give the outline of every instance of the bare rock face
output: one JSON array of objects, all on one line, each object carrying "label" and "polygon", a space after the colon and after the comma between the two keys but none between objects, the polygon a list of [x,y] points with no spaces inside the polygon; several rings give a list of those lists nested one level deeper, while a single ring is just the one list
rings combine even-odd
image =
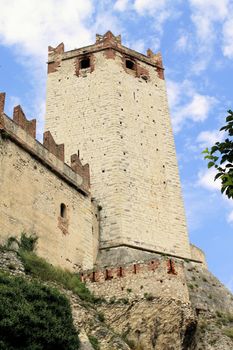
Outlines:
[{"label": "bare rock face", "polygon": [[197,327],[190,350],[233,350],[233,296],[227,288],[214,276],[205,268],[199,267],[190,263],[186,265],[186,276],[189,289],[190,297],[192,308],[196,311],[197,323]]},{"label": "bare rock face", "polygon": [[135,300],[126,305],[116,303],[113,305],[102,305],[101,310],[106,317],[106,321],[115,332],[122,335],[122,338],[129,344],[131,349],[154,349],[169,350],[188,349],[190,341],[196,328],[196,318],[189,304],[185,304],[175,300],[169,299],[155,298],[152,300]]}]

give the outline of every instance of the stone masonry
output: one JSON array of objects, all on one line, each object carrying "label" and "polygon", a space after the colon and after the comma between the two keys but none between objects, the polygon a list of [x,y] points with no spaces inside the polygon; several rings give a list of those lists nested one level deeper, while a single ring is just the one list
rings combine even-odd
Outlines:
[{"label": "stone masonry", "polygon": [[[152,253],[159,252],[183,258],[191,257],[176,157],[168,107],[161,55],[148,50],[147,56],[127,48],[121,44],[120,36],[115,37],[110,31],[103,36],[97,35],[95,44],[82,48],[65,52],[63,43],[56,48],[49,47],[46,120],[46,130],[50,130],[58,143],[66,143],[65,158],[68,163],[72,153],[79,153],[81,161],[88,162],[90,166],[92,195],[102,209],[100,213],[100,247],[102,254],[112,248],[129,247],[134,253],[135,260],[139,250]],[[115,249],[115,255],[121,250]]]},{"label": "stone masonry", "polygon": [[43,145],[35,139],[36,129],[36,122],[27,120],[20,106],[14,108],[13,120],[4,115],[4,94],[0,94],[0,100],[2,104],[0,118],[0,243],[4,245],[10,236],[19,237],[22,232],[35,233],[38,237],[37,253],[52,264],[75,271],[92,268],[98,251],[98,210],[90,195],[89,181],[89,167],[82,165],[78,157],[72,156],[73,161],[71,167],[64,163],[64,144],[57,145],[49,131],[45,132]]}]

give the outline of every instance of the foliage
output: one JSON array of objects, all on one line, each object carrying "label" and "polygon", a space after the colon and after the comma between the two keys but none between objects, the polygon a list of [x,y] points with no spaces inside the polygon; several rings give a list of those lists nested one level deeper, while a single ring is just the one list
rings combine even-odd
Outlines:
[{"label": "foliage", "polygon": [[29,282],[20,277],[7,276],[6,274],[0,273],[0,349],[5,350],[41,350],[45,349],[50,350],[77,350],[79,347],[79,342],[78,335],[73,325],[70,306],[68,300],[55,289],[46,287],[36,282]]},{"label": "foliage", "polygon": [[217,173],[214,179],[215,180],[219,178],[221,181],[221,192],[226,194],[228,198],[233,198],[233,140],[231,139],[233,135],[233,113],[230,109],[228,112],[229,114],[226,118],[226,124],[219,131],[224,131],[228,133],[229,137],[222,142],[217,142],[212,146],[210,150],[207,148],[201,153],[206,154],[204,158],[208,160],[208,169],[213,167],[216,169]]},{"label": "foliage", "polygon": [[24,232],[22,232],[19,241],[16,237],[12,236],[8,238],[6,247],[10,249],[11,248],[13,243],[17,243],[18,247],[23,250],[28,251],[34,251],[38,238],[35,234],[28,234]]},{"label": "foliage", "polygon": [[100,346],[97,338],[91,335],[89,335],[88,338],[94,350],[100,350]]},{"label": "foliage", "polygon": [[44,258],[38,257],[35,253],[21,249],[20,249],[19,253],[25,268],[25,272],[33,276],[38,278],[43,281],[51,281],[63,286],[63,287],[72,291],[76,294],[82,299],[86,301],[92,302],[94,301],[94,297],[91,293],[87,288],[84,283],[81,282],[78,275],[54,266],[48,263]]},{"label": "foliage", "polygon": [[154,296],[150,293],[144,293],[144,296],[147,301],[153,301],[154,300]]}]

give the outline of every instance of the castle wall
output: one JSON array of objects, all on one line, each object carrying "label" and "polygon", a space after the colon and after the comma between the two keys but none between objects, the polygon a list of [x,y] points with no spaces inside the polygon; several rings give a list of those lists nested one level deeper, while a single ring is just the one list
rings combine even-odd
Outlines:
[{"label": "castle wall", "polygon": [[110,301],[115,301],[122,299],[125,301],[137,298],[148,298],[159,297],[177,299],[185,302],[189,302],[189,295],[185,277],[183,262],[172,260],[165,258],[157,258],[145,262],[134,262],[136,263],[115,267],[111,267],[86,274],[82,276],[88,287],[96,296],[102,297]]},{"label": "castle wall", "polygon": [[197,247],[193,244],[190,244],[191,252],[191,258],[194,260],[201,262],[203,267],[208,268],[205,254],[201,249]]},{"label": "castle wall", "polygon": [[[45,128],[51,130],[57,142],[64,142],[66,146],[65,158],[68,162],[70,154],[80,151],[81,160],[90,163],[92,194],[102,208],[101,214],[100,249],[127,245],[151,251],[167,253],[190,259],[190,251],[173,138],[167,101],[165,83],[156,66],[148,63],[149,58],[122,47],[137,62],[137,72],[125,68],[124,54],[116,49],[102,50],[94,46],[63,53],[62,49],[50,54],[48,71],[46,121]],[[83,57],[84,52],[90,55],[91,67],[86,69],[80,69],[79,57]]]},{"label": "castle wall", "polygon": [[[84,179],[32,137],[27,130],[24,130],[3,114],[0,118],[0,238],[1,244],[5,244],[7,239],[11,236],[19,237],[22,232],[35,233],[38,237],[37,253],[52,264],[75,271],[82,269],[92,268],[98,249],[98,239],[96,209],[87,190],[83,186]],[[65,213],[61,214],[61,203],[66,205]],[[46,141],[48,147],[51,147],[51,139]],[[52,144],[53,149],[56,146]]]}]

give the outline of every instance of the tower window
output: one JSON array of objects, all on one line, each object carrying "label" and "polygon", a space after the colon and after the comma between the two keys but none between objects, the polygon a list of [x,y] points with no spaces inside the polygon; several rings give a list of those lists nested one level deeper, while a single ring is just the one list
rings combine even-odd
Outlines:
[{"label": "tower window", "polygon": [[90,67],[90,58],[87,57],[87,58],[82,59],[80,62],[80,67],[81,69],[85,69]]},{"label": "tower window", "polygon": [[63,203],[61,203],[60,208],[60,215],[62,218],[66,218],[67,216],[67,208],[65,204]]},{"label": "tower window", "polygon": [[135,63],[133,61],[126,59],[125,65],[126,63],[126,68],[133,70],[135,70]]}]

